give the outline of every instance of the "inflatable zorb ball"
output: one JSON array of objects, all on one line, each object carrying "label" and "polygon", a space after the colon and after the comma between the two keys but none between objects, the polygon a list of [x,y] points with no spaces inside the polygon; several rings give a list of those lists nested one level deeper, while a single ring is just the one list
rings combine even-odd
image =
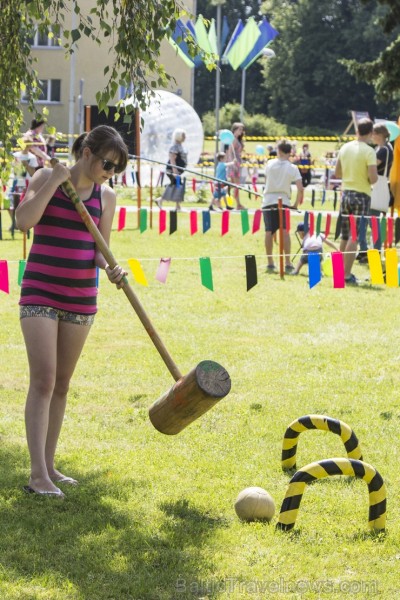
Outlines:
[{"label": "inflatable zorb ball", "polygon": [[[186,133],[186,138],[183,145],[188,154],[188,165],[194,165],[198,163],[203,147],[204,134],[201,120],[190,104],[175,94],[165,91],[157,91],[150,100],[147,110],[140,113],[144,123],[140,139],[141,147],[141,157],[164,162],[168,162],[169,147],[172,143],[172,134],[175,129],[183,129]],[[153,169],[164,169],[161,165],[153,164]]]}]

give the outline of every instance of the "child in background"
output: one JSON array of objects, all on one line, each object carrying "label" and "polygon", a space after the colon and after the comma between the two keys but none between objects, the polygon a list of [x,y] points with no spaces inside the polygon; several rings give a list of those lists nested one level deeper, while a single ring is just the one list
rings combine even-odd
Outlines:
[{"label": "child in background", "polygon": [[215,189],[214,189],[212,201],[210,205],[209,210],[222,210],[221,202],[221,198],[226,198],[228,185],[227,180],[227,166],[230,166],[234,164],[233,162],[227,163],[226,160],[226,153],[220,151],[216,156],[217,164],[215,177],[220,181],[215,182]]},{"label": "child in background", "polygon": [[310,235],[309,232],[305,233],[304,227],[304,223],[299,223],[296,230],[302,242],[302,254],[299,262],[292,275],[298,275],[303,265],[308,264],[308,255],[311,253],[318,253],[320,256],[320,260],[322,263],[323,243],[325,243],[335,250],[339,250],[333,243],[329,241],[323,233]]}]

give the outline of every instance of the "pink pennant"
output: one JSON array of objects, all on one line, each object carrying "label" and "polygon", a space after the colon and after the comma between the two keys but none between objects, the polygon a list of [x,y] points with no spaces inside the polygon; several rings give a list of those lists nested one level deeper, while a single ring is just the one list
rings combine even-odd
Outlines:
[{"label": "pink pennant", "polygon": [[253,222],[252,228],[252,232],[253,234],[259,231],[260,227],[262,214],[262,210],[261,209],[257,209],[255,212]]},{"label": "pink pennant", "polygon": [[379,237],[378,227],[377,218],[376,216],[372,216],[371,218],[371,222],[372,238],[374,244],[376,243]]},{"label": "pink pennant", "polygon": [[326,223],[325,232],[325,236],[328,237],[330,232],[331,222],[331,215],[329,212],[326,217]]},{"label": "pink pennant", "polygon": [[125,228],[126,220],[126,209],[125,207],[121,207],[119,211],[118,223],[118,227],[117,230],[120,231],[124,229]]},{"label": "pink pennant", "polygon": [[332,252],[331,257],[332,261],[333,279],[333,288],[344,288],[345,286],[344,261],[342,252]]},{"label": "pink pennant", "polygon": [[222,213],[221,228],[221,234],[222,236],[229,232],[229,216],[230,215],[229,211],[225,211]]},{"label": "pink pennant", "polygon": [[309,214],[309,235],[312,236],[314,235],[315,226],[314,221],[314,214],[315,213],[311,212]]},{"label": "pink pennant", "polygon": [[393,242],[393,219],[392,217],[388,217],[387,220],[387,244],[390,248],[392,246]]},{"label": "pink pennant", "polygon": [[197,212],[196,210],[192,210],[191,212],[190,210],[190,231],[191,235],[197,233],[198,229]]},{"label": "pink pennant", "polygon": [[352,215],[352,214],[348,216],[350,225],[351,237],[353,242],[356,242],[357,240],[357,230],[356,223],[354,215]]},{"label": "pink pennant", "polygon": [[8,265],[7,261],[3,260],[0,260],[0,291],[4,291],[5,293],[9,294],[9,282],[8,269]]},{"label": "pink pennant", "polygon": [[197,183],[195,178],[193,178],[192,181],[192,189],[195,194],[196,191],[196,183]]},{"label": "pink pennant", "polygon": [[166,211],[162,209],[159,214],[159,234],[162,234],[166,229]]},{"label": "pink pennant", "polygon": [[290,224],[291,226],[290,219],[290,210],[289,208],[285,208],[285,214],[286,228],[285,228],[288,233],[290,233]]},{"label": "pink pennant", "polygon": [[166,284],[166,280],[169,272],[171,262],[171,258],[161,258],[157,270],[156,275],[156,279],[162,283]]}]

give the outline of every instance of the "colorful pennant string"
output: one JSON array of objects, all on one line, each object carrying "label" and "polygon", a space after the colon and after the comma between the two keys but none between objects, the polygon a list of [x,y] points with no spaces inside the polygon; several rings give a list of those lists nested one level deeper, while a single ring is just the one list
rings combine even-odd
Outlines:
[{"label": "colorful pennant string", "polygon": [[171,262],[171,258],[161,258],[157,269],[156,276],[156,280],[160,281],[160,282],[165,284],[166,282],[170,267]]},{"label": "colorful pennant string", "polygon": [[126,207],[121,207],[119,211],[118,220],[118,225],[117,230],[120,231],[124,229],[126,224]]},{"label": "colorful pennant string", "polygon": [[133,259],[128,259],[128,263],[132,273],[137,283],[144,286],[148,286],[148,283],[140,262],[136,259],[132,258]]},{"label": "colorful pennant string", "polygon": [[247,291],[248,291],[257,285],[258,281],[257,274],[256,258],[255,255],[246,255],[245,258],[246,275]]},{"label": "colorful pennant string", "polygon": [[201,282],[203,286],[212,291],[213,291],[213,280],[212,273],[211,262],[209,257],[200,257],[200,262]]}]

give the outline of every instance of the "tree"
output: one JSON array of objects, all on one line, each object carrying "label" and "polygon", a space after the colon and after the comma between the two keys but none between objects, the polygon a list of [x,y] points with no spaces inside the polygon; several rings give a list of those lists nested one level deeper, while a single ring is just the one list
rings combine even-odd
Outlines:
[{"label": "tree", "polygon": [[[367,82],[374,86],[377,99],[384,101],[388,101],[400,98],[400,35],[399,31],[400,23],[400,6],[398,0],[378,0],[381,4],[389,7],[381,18],[379,22],[384,34],[387,36],[388,44],[379,54],[375,59],[360,64],[358,61],[354,60],[343,61],[350,73],[356,76],[357,80]],[[364,3],[368,0],[362,0]]]},{"label": "tree", "polygon": [[364,61],[378,54],[385,47],[386,41],[374,23],[383,13],[377,2],[370,0],[363,5],[359,0],[267,0],[263,6],[267,14],[274,17],[274,25],[280,33],[274,42],[275,58],[264,66],[265,84],[270,94],[269,115],[293,127],[315,127],[333,130],[344,128],[349,120],[349,110],[366,110],[372,115],[384,116],[393,109],[393,105],[376,104],[373,87],[365,83],[357,84],[340,60],[348,58]]},{"label": "tree", "polygon": [[[34,36],[35,28],[46,33],[51,26],[52,35],[59,37],[67,52],[73,52],[73,45],[79,42],[80,36],[86,36],[101,44],[104,39],[113,36],[113,54],[108,65],[104,66],[105,86],[97,95],[98,107],[105,111],[110,100],[114,98],[120,84],[128,88],[133,83],[138,104],[143,106],[151,90],[165,86],[170,78],[158,60],[162,40],[173,31],[177,19],[184,12],[178,0],[97,0],[93,8],[84,10],[86,3],[73,0],[0,0],[1,15],[0,28],[0,133],[1,151],[0,178],[6,179],[13,143],[19,133],[22,120],[20,105],[21,91],[27,91],[31,111],[35,113],[34,103],[40,91],[30,51],[29,39]],[[72,10],[76,13],[78,25],[74,30],[68,30],[68,17]],[[192,42],[191,46],[193,54],[198,50]]]}]

